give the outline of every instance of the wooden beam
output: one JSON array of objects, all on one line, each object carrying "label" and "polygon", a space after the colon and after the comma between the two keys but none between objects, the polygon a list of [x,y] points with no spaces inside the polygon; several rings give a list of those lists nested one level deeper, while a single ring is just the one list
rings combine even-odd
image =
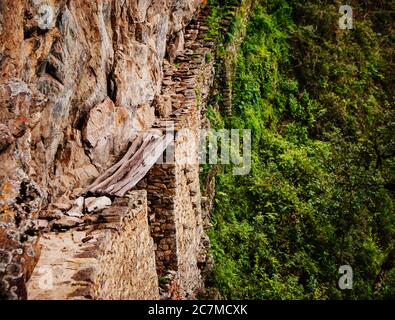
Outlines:
[{"label": "wooden beam", "polygon": [[158,130],[152,130],[139,133],[122,159],[117,163],[102,174],[89,186],[84,191],[84,193],[96,193],[120,196],[123,196],[140,182],[160,157],[173,140],[173,134],[169,133],[165,134]]}]

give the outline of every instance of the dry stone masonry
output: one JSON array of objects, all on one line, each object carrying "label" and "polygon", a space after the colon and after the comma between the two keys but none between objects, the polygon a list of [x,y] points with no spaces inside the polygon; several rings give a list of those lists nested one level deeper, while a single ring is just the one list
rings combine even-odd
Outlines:
[{"label": "dry stone masonry", "polygon": [[207,63],[205,57],[211,50],[204,40],[204,32],[206,28],[202,15],[189,25],[185,31],[186,36],[185,51],[175,59],[176,67],[169,65],[165,66],[164,81],[162,92],[163,96],[169,97],[172,102],[172,113],[155,123],[154,126],[165,129],[169,127],[169,123],[174,126],[175,143],[172,158],[173,162],[167,158],[165,164],[156,164],[148,176],[148,196],[152,218],[152,233],[157,246],[157,265],[159,275],[166,276],[177,270],[176,286],[181,296],[192,298],[203,287],[204,277],[211,263],[210,258],[207,254],[209,242],[204,232],[204,220],[201,209],[198,153],[199,145],[199,130],[203,125],[201,116],[214,75],[214,67],[213,62]]},{"label": "dry stone masonry", "polygon": [[[38,264],[32,277],[28,283],[28,299],[54,299],[58,300],[71,299],[158,299],[158,278],[156,272],[154,244],[150,234],[147,217],[146,193],[142,191],[130,193],[123,198],[116,198],[111,206],[103,206],[100,211],[96,205],[97,213],[89,215],[89,206],[84,220],[67,218],[55,221],[56,229],[63,232],[49,232],[41,237],[42,253]],[[96,203],[102,202],[104,198],[97,198]]]}]

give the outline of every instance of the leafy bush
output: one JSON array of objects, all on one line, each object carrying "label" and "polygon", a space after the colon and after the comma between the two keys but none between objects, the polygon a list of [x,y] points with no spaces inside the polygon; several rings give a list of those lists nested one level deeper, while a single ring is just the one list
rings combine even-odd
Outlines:
[{"label": "leafy bush", "polygon": [[[252,128],[253,137],[252,171],[249,176],[233,176],[231,166],[224,166],[217,178],[217,193],[213,215],[213,228],[210,232],[213,253],[216,264],[208,285],[219,289],[224,298],[243,299],[353,299],[395,298],[395,270],[392,256],[395,247],[394,168],[394,143],[395,129],[393,95],[393,51],[390,38],[394,36],[394,25],[380,23],[374,13],[370,14],[376,2],[366,0],[362,6],[358,1],[350,1],[356,12],[365,10],[365,18],[359,16],[354,20],[354,30],[343,31],[337,28],[339,2],[335,1],[309,1],[262,0],[257,2],[248,26],[248,33],[238,57],[236,79],[234,85],[233,117],[224,120],[210,108],[210,117],[218,126],[223,124],[235,128]],[[343,291],[337,288],[338,267],[345,264],[352,265],[354,272],[354,290]],[[380,290],[375,293],[380,273],[384,274]]]}]

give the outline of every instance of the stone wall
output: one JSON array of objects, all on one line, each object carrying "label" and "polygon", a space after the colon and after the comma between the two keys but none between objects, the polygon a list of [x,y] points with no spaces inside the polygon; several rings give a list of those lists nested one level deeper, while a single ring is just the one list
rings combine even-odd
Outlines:
[{"label": "stone wall", "polygon": [[[103,240],[103,244],[101,250],[98,254],[100,267],[94,281],[94,299],[119,299],[123,300],[132,299],[147,299],[154,300],[159,298],[158,287],[158,277],[156,272],[155,253],[155,248],[148,223],[147,208],[147,199],[145,191],[143,194],[137,192],[128,199],[124,199],[124,210],[128,211],[123,217],[123,225],[120,230],[108,232]],[[115,207],[108,210],[118,213],[119,208]]]},{"label": "stone wall", "polygon": [[39,240],[42,247],[42,255],[28,284],[28,298],[33,300],[100,299],[159,299],[159,294],[155,260],[154,245],[148,225],[146,195],[144,191],[135,191],[123,198],[116,198],[111,206],[96,214],[96,221],[90,224],[86,221],[64,232],[57,233],[53,232],[48,233]]},{"label": "stone wall", "polygon": [[156,262],[159,275],[164,276],[167,270],[177,270],[177,247],[175,223],[176,219],[174,208],[174,199],[176,194],[175,165],[155,165],[150,172],[147,180],[148,186],[147,188],[150,218],[151,234],[157,246],[156,253]]},{"label": "stone wall", "polygon": [[[200,201],[199,169],[198,158],[198,127],[197,114],[196,110],[178,117],[177,125],[184,125],[182,120],[188,120],[188,132],[183,132],[182,127],[174,130],[175,138],[170,159],[168,151],[165,155],[163,164],[157,164],[152,168],[147,177],[147,188],[151,221],[151,227],[152,235],[157,246],[156,255],[158,274],[163,277],[168,275],[172,271],[176,272],[177,278],[178,296],[186,298],[194,298],[198,290],[203,288],[203,279],[197,258],[202,255],[204,260],[207,252],[202,244],[204,233],[202,226],[202,221]],[[163,296],[170,298],[172,293],[163,291]],[[191,137],[185,133],[194,134]]]},{"label": "stone wall", "polygon": [[162,89],[162,95],[170,98],[172,108],[170,112],[159,121],[154,122],[154,127],[165,131],[173,128],[175,137],[171,152],[167,152],[164,158],[164,163],[155,165],[148,174],[147,183],[147,188],[151,219],[151,229],[154,240],[157,245],[156,255],[158,274],[167,280],[161,291],[163,298],[195,298],[203,289],[206,274],[210,268],[211,258],[208,253],[209,249],[209,241],[204,230],[204,225],[208,223],[202,214],[199,171],[200,173],[199,161],[200,129],[206,125],[204,121],[204,110],[214,75],[214,61],[207,61],[206,54],[213,54],[211,43],[204,40],[204,35],[207,28],[203,16],[199,16],[185,29],[185,50],[174,59],[178,67],[166,66],[164,76],[164,85]]}]

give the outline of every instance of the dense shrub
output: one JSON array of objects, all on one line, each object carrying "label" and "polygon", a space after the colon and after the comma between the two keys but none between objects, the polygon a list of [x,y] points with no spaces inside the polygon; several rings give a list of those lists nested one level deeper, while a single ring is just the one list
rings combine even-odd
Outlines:
[{"label": "dense shrub", "polygon": [[[222,117],[210,108],[210,118],[215,120],[213,125],[237,128],[251,128],[253,135],[252,173],[247,176],[233,176],[231,166],[225,166],[217,178],[217,193],[213,215],[213,227],[210,233],[215,264],[208,286],[218,288],[224,298],[269,299],[350,299],[395,298],[395,267],[394,149],[395,126],[393,92],[393,52],[394,28],[387,12],[394,9],[384,2],[370,1],[351,1],[355,13],[354,30],[340,30],[337,25],[339,1],[307,1],[262,0],[257,2],[248,25],[248,33],[238,57],[234,91],[233,114],[231,118]],[[354,272],[354,290],[343,291],[337,288],[338,267],[345,264],[352,265]],[[374,289],[380,281],[379,273],[384,275],[380,290],[374,293]],[[380,9],[383,13],[383,20],[379,20]]]}]

